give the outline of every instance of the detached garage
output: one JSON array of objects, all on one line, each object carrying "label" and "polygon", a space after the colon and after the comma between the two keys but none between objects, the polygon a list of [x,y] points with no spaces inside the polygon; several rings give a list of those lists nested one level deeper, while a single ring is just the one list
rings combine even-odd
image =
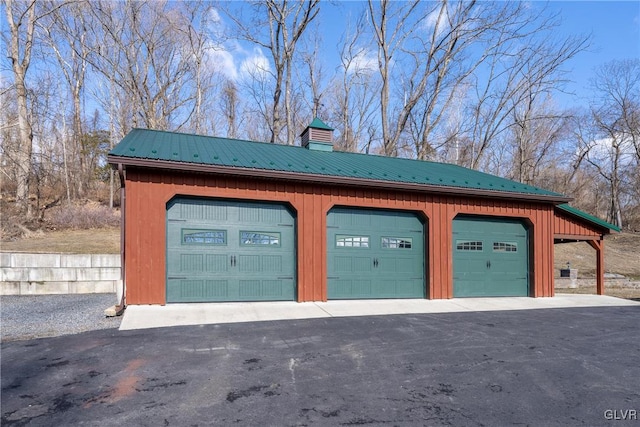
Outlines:
[{"label": "detached garage", "polygon": [[603,236],[617,228],[568,206],[566,196],[454,165],[334,151],[331,142],[332,129],[316,118],[303,133],[300,147],[140,129],[134,129],[109,153],[109,161],[119,172],[122,184],[123,222],[123,267],[126,304],[162,304],[184,302],[256,301],[296,300],[300,302],[342,299],[490,297],[509,296],[553,297],[553,242],[585,240],[598,252],[599,292],[603,291]]}]

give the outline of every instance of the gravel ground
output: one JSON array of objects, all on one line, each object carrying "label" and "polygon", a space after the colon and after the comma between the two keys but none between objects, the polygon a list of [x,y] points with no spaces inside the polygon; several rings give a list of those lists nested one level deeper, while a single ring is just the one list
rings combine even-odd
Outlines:
[{"label": "gravel ground", "polygon": [[121,317],[113,317],[109,318],[104,315],[104,310],[117,303],[115,294],[67,294],[68,295],[4,296],[0,297],[0,333],[2,342],[74,334],[92,330],[118,328],[121,322]]}]

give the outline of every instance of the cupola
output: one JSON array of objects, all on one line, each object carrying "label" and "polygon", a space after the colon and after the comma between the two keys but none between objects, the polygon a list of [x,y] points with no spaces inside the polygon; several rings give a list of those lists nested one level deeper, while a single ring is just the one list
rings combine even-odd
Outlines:
[{"label": "cupola", "polygon": [[320,151],[325,151],[329,152],[333,151],[332,133],[334,129],[325,124],[323,121],[316,117],[306,129],[301,133],[301,145],[309,150]]}]

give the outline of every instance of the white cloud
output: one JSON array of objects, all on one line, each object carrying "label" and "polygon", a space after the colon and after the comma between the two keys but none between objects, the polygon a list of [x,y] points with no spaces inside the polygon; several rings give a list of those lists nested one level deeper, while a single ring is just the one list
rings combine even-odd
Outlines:
[{"label": "white cloud", "polygon": [[247,51],[241,44],[236,41],[228,39],[225,35],[227,28],[224,18],[216,8],[210,8],[207,17],[207,26],[209,38],[207,49],[208,54],[207,59],[208,63],[214,70],[223,74],[229,79],[234,80],[251,78],[264,79],[271,70],[270,63],[268,59],[259,48],[255,47],[252,51]]},{"label": "white cloud", "polygon": [[221,45],[217,45],[210,43],[207,50],[208,54],[207,59],[207,63],[217,72],[221,73],[231,80],[248,79],[254,78],[260,80],[265,80],[272,71],[269,60],[257,46],[252,51],[248,52],[238,45],[230,46],[229,44]]},{"label": "white cloud", "polygon": [[245,58],[241,63],[239,73],[241,78],[255,78],[261,80],[265,79],[271,71],[270,63],[268,59],[258,47],[254,47],[252,53]]},{"label": "white cloud", "polygon": [[362,74],[360,73],[368,74],[373,72],[378,69],[378,61],[377,57],[374,52],[363,48],[353,58],[349,64],[346,70],[347,74]]},{"label": "white cloud", "polygon": [[217,71],[223,74],[228,78],[235,81],[238,77],[238,72],[233,54],[222,46],[212,46],[208,51],[208,58],[209,62],[216,72]]},{"label": "white cloud", "polygon": [[448,17],[448,13],[446,4],[442,4],[434,9],[422,22],[422,27],[425,31],[429,32],[436,31],[436,36],[440,35],[449,28]]},{"label": "white cloud", "polygon": [[207,28],[213,36],[217,38],[221,38],[224,34],[226,26],[223,20],[216,8],[210,8],[207,18]]},{"label": "white cloud", "polygon": [[209,21],[212,23],[222,23],[222,19],[219,13],[216,8],[211,8],[209,11]]},{"label": "white cloud", "polygon": [[[614,146],[614,140],[611,138],[601,138],[603,139],[594,140],[590,148],[590,155],[591,159],[598,162],[603,168],[608,170],[610,160],[615,150]],[[634,150],[633,145],[630,138],[622,138],[616,142],[619,147],[620,151],[619,165],[629,165],[633,162]]]}]

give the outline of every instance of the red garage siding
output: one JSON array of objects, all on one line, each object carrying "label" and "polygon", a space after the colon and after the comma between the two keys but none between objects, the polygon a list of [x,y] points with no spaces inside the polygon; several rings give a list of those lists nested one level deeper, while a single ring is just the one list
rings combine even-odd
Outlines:
[{"label": "red garage siding", "polygon": [[553,296],[553,263],[554,209],[552,204],[447,196],[435,196],[419,192],[391,190],[365,190],[333,185],[294,183],[257,179],[224,177],[201,174],[130,168],[126,171],[125,239],[126,269],[126,304],[166,304],[166,203],[178,195],[280,202],[289,204],[295,209],[297,220],[297,265],[298,301],[326,301],[326,215],[333,206],[367,207],[421,212],[428,224],[426,265],[428,273],[426,286],[428,298],[453,298],[452,261],[452,223],[455,216],[462,214],[522,218],[530,227],[530,286],[532,297]]},{"label": "red garage siding", "polygon": [[557,238],[573,239],[584,240],[585,238],[600,239],[603,232],[601,228],[597,228],[570,216],[570,215],[557,212],[554,218],[554,233]]}]

